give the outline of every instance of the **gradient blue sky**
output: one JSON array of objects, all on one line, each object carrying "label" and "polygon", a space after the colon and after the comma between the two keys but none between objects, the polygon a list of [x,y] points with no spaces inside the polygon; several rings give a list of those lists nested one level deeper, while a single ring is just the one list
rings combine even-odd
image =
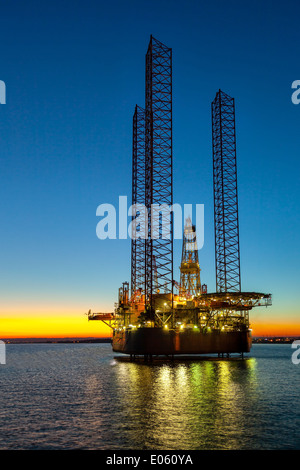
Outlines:
[{"label": "gradient blue sky", "polygon": [[[205,204],[205,242],[199,253],[202,282],[207,283],[209,292],[215,290],[211,124],[210,104],[219,88],[236,98],[236,114],[242,289],[273,293],[273,308],[253,311],[251,319],[268,323],[292,318],[300,333],[298,298],[299,270],[299,139],[300,107],[291,103],[292,81],[300,79],[299,60],[299,1],[220,1],[113,0],[109,2],[86,0],[40,1],[0,0],[0,79],[6,82],[8,104],[0,106],[1,226],[0,287],[3,316],[9,304],[21,312],[35,304],[43,312],[43,307],[69,311],[75,305],[85,311],[89,309],[111,311],[116,300],[119,285],[130,278],[130,240],[99,240],[96,236],[96,207],[103,202],[117,205],[119,195],[131,195],[131,166],[132,120],[135,104],[144,105],[145,54],[151,34],[173,49],[173,113],[174,203]],[[179,280],[181,241],[175,243],[175,279]]]}]

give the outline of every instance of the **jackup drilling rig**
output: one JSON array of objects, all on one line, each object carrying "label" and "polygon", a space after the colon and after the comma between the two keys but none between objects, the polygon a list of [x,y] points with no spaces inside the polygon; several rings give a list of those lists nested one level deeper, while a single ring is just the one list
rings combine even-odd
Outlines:
[{"label": "jackup drilling rig", "polygon": [[[134,234],[131,241],[131,295],[128,281],[122,284],[116,309],[111,313],[88,313],[88,320],[101,320],[112,329],[112,350],[135,356],[142,355],[146,358],[163,355],[227,354],[249,352],[251,347],[251,332],[249,322],[249,311],[254,307],[271,305],[271,294],[252,292],[242,292],[241,287],[236,155],[235,107],[234,99],[219,89],[211,105],[212,115],[215,251],[216,275],[216,292],[208,293],[206,284],[201,284],[196,231],[189,218],[185,222],[179,284],[173,278],[173,214],[164,215],[152,208],[164,206],[171,207],[173,203],[172,152],[172,50],[151,36],[146,56],[145,108],[136,105],[133,120],[132,203],[140,216],[132,221]],[[170,237],[161,236],[168,230]]]}]

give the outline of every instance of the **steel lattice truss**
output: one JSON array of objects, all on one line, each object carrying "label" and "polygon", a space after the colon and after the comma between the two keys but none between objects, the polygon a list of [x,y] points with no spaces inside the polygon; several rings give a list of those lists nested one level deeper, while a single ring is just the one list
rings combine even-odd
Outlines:
[{"label": "steel lattice truss", "polygon": [[145,238],[147,221],[145,212],[145,110],[136,105],[133,120],[133,132],[132,155],[132,203],[134,210],[132,223],[131,246],[131,291],[133,297],[138,290],[142,296],[145,290]]},{"label": "steel lattice truss", "polygon": [[237,182],[236,151],[235,114],[235,108],[234,99],[223,92],[219,89],[212,104],[212,130],[213,154],[214,207],[215,243],[216,271],[216,288],[217,292],[240,292],[241,288],[240,265],[239,234],[238,211]]},{"label": "steel lattice truss", "polygon": [[[146,115],[145,136],[146,168],[146,205],[148,212],[148,238],[146,242],[146,301],[153,307],[153,294],[160,293],[173,294],[173,215],[168,209],[172,206],[173,200],[172,165],[172,50],[151,36],[146,58],[146,85],[145,108]],[[164,204],[165,209],[161,214],[158,210],[158,206]],[[156,273],[154,273],[153,259],[156,263]]]}]

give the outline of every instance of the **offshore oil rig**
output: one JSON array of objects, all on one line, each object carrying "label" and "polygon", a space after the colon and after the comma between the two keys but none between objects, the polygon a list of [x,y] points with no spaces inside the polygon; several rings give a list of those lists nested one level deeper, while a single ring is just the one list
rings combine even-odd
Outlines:
[{"label": "offshore oil rig", "polygon": [[[88,313],[88,319],[102,321],[112,329],[112,351],[125,353],[131,357],[142,356],[147,360],[157,356],[216,354],[223,357],[235,353],[242,355],[251,349],[251,331],[249,323],[249,311],[254,307],[271,305],[271,294],[252,292],[242,292],[241,287],[238,206],[236,153],[235,110],[234,99],[219,89],[211,105],[212,120],[213,176],[216,282],[216,291],[208,294],[206,285],[201,283],[196,228],[189,217],[185,221],[179,283],[173,279],[173,216],[165,217],[150,209],[164,205],[173,206],[172,147],[172,50],[151,36],[146,57],[145,108],[136,105],[133,118],[132,175],[132,203],[139,217],[133,218],[133,234],[131,242],[131,286],[125,281],[119,289],[119,298],[112,313]],[[171,233],[169,237],[163,237],[166,229]],[[157,233],[153,235],[154,225]]]}]

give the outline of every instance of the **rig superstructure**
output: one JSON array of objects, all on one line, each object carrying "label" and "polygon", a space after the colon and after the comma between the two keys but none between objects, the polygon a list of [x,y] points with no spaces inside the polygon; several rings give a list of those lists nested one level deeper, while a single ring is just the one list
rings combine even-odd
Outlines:
[{"label": "rig superstructure", "polygon": [[249,322],[249,311],[254,307],[271,305],[271,294],[252,292],[242,292],[241,287],[237,182],[236,151],[235,112],[234,99],[222,91],[218,91],[212,103],[212,132],[216,282],[216,292],[208,293],[206,284],[201,284],[196,229],[188,217],[185,222],[179,283],[173,279],[173,214],[160,212],[162,205],[171,207],[173,203],[172,152],[172,50],[151,36],[146,56],[146,75],[145,108],[136,105],[133,120],[132,169],[132,205],[137,209],[132,221],[133,233],[131,244],[131,289],[127,281],[120,287],[118,302],[114,311],[110,313],[88,313],[88,320],[101,320],[113,330],[112,341],[113,350],[127,354],[132,357],[143,355],[146,359],[162,355],[215,354],[222,355],[249,352],[251,347],[251,332]]}]

